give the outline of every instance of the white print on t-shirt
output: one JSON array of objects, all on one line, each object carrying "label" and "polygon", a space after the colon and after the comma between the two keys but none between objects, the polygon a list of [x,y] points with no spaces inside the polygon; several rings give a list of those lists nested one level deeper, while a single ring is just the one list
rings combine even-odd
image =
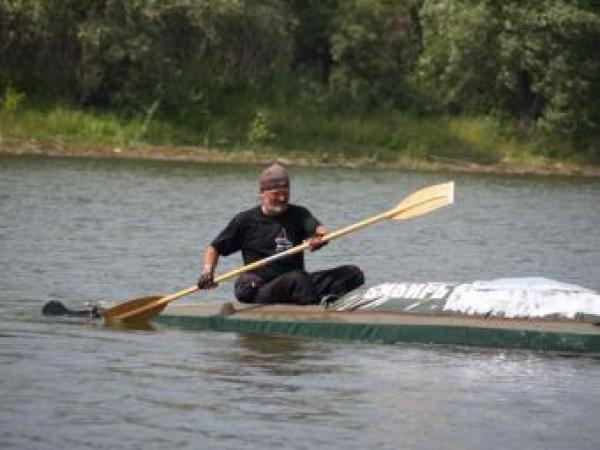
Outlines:
[{"label": "white print on t-shirt", "polygon": [[291,241],[287,238],[287,235],[285,229],[286,228],[282,228],[281,232],[275,239],[276,246],[275,251],[277,253],[285,251],[293,247],[293,245]]}]

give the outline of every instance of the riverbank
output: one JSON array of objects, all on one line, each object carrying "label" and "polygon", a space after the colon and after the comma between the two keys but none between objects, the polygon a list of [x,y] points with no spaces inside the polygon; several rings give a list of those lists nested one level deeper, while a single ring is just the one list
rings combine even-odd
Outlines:
[{"label": "riverbank", "polygon": [[262,164],[278,159],[291,165],[404,170],[445,171],[478,173],[583,176],[600,176],[600,166],[568,142],[535,135],[521,136],[515,124],[500,122],[489,117],[458,117],[440,116],[420,117],[404,112],[361,114],[329,114],[319,110],[311,112],[292,107],[251,108],[244,113],[243,107],[234,108],[202,125],[195,125],[194,117],[188,117],[186,121],[174,121],[151,115],[126,116],[117,111],[84,109],[62,104],[45,105],[34,101],[0,111],[0,153],[30,155],[107,158],[127,158],[215,163]]},{"label": "riverbank", "polygon": [[134,144],[121,146],[105,145],[89,145],[52,141],[13,139],[0,139],[0,154],[13,155],[40,155],[54,157],[115,158],[194,162],[205,163],[264,164],[276,160],[295,166],[324,167],[341,167],[354,169],[369,168],[396,170],[442,171],[472,173],[507,174],[513,175],[570,176],[600,177],[600,166],[581,165],[567,162],[553,161],[541,158],[524,161],[506,159],[497,163],[485,164],[439,157],[422,160],[400,157],[394,160],[379,160],[375,157],[350,157],[340,153],[335,155],[323,154],[318,155],[301,151],[279,153],[270,149],[260,150],[226,150],[195,146],[177,146]]}]

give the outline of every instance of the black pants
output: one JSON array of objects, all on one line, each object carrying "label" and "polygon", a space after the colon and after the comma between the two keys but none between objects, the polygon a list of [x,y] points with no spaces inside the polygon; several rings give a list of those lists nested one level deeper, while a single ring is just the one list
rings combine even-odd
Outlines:
[{"label": "black pants", "polygon": [[341,296],[363,284],[365,279],[363,273],[358,267],[351,265],[345,265],[331,269],[309,273],[300,270],[290,271],[266,283],[256,285],[255,280],[245,280],[242,275],[236,284],[236,297],[243,302],[264,304],[281,303],[306,305],[319,303],[324,296],[331,295]]}]

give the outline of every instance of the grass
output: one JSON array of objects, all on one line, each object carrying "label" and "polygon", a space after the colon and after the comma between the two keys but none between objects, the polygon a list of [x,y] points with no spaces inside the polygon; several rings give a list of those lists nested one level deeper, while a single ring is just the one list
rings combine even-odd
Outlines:
[{"label": "grass", "polygon": [[283,155],[289,153],[310,155],[324,161],[363,159],[380,162],[417,161],[475,162],[482,164],[492,164],[504,161],[514,161],[530,163],[548,160],[549,156],[562,155],[558,159],[567,159],[573,152],[567,143],[555,144],[560,148],[549,153],[543,144],[532,139],[518,139],[512,127],[504,126],[494,119],[483,117],[420,117],[399,111],[387,113],[361,114],[342,113],[330,114],[323,108],[290,106],[262,107],[247,103],[239,107],[223,108],[221,115],[196,120],[192,113],[184,124],[158,115],[150,117],[141,115],[127,117],[114,111],[84,109],[58,104],[50,106],[24,102],[7,110],[0,108],[0,138],[60,142],[76,145],[120,147],[139,144],[174,146],[182,145],[214,148],[229,152],[252,149],[256,152],[266,151]]},{"label": "grass", "polygon": [[137,119],[124,121],[109,113],[102,113],[86,112],[62,106],[47,111],[43,110],[29,109],[19,111],[10,116],[1,116],[0,127],[0,132],[5,138],[47,140],[80,143],[92,143],[100,145],[127,145],[133,141],[141,125],[141,121]]},{"label": "grass", "polygon": [[344,116],[328,117],[323,114],[302,116],[286,111],[282,113],[273,112],[276,138],[273,143],[278,147],[317,152],[335,152],[351,157],[371,157],[386,161],[397,160],[401,158],[419,160],[454,160],[463,162],[496,163],[506,158],[516,158],[531,159],[536,153],[536,148],[530,143],[520,141],[506,133],[501,124],[489,118],[471,117],[429,117],[425,118],[399,112],[362,117]]}]

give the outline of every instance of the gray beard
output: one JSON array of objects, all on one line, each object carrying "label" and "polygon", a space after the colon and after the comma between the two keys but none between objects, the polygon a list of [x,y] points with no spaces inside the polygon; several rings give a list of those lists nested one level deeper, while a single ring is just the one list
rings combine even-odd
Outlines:
[{"label": "gray beard", "polygon": [[262,210],[265,215],[270,216],[274,216],[278,215],[282,213],[287,209],[289,205],[279,206],[270,206],[262,205]]}]

